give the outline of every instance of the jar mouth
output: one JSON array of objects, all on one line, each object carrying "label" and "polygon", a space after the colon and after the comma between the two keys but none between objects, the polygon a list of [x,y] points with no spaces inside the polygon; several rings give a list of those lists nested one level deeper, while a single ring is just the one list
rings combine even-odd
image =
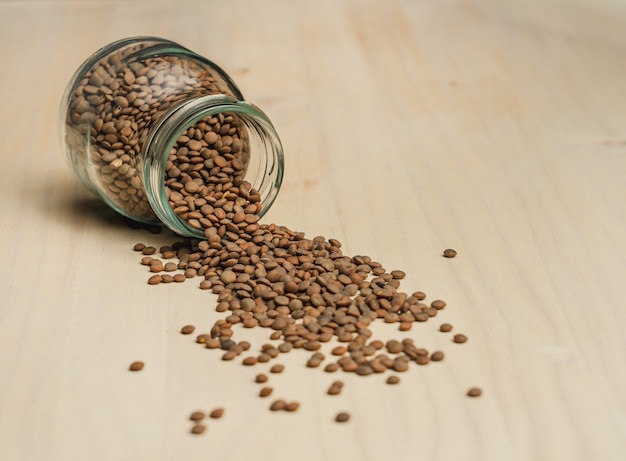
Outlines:
[{"label": "jar mouth", "polygon": [[204,229],[195,228],[176,214],[170,205],[165,186],[166,166],[170,153],[183,133],[204,119],[221,114],[227,114],[237,118],[246,133],[249,150],[249,158],[243,179],[248,182],[259,192],[261,199],[261,208],[258,214],[261,218],[275,201],[283,180],[284,158],[283,149],[279,138],[269,118],[255,105],[223,95],[211,95],[194,99],[172,108],[150,130],[141,155],[143,166],[143,180],[149,202],[155,213],[163,223],[175,233],[189,237],[205,238]]}]

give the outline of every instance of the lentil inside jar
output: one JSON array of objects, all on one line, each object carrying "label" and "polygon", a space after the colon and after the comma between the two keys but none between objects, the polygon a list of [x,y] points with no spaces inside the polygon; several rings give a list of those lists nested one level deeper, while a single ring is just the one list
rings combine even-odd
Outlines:
[{"label": "lentil inside jar", "polygon": [[[198,236],[224,218],[215,211],[224,206],[240,220],[255,221],[245,214],[261,215],[273,202],[282,181],[282,148],[272,125],[262,112],[244,100],[235,83],[217,65],[174,43],[156,38],[146,37],[122,40],[101,49],[83,64],[68,86],[62,107],[66,148],[72,168],[88,188],[121,214],[138,221],[152,223],[160,221],[179,233]],[[257,157],[250,168],[253,149]]]}]

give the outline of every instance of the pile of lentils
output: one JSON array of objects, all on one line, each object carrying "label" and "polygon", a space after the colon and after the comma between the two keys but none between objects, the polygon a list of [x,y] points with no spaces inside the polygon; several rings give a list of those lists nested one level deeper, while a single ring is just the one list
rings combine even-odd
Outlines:
[{"label": "pile of lentils", "polygon": [[[378,262],[367,256],[344,256],[339,241],[318,236],[311,239],[284,226],[255,222],[245,213],[234,222],[229,216],[219,219],[215,226],[205,229],[206,239],[182,239],[158,249],[138,242],[133,249],[144,254],[141,261],[153,274],[147,281],[152,285],[184,281],[200,277],[199,287],[217,294],[216,311],[225,315],[204,331],[198,333],[194,324],[181,327],[182,335],[196,335],[195,340],[200,346],[219,351],[225,361],[239,360],[242,365],[248,366],[280,360],[280,356],[295,349],[309,351],[302,365],[311,368],[320,368],[329,373],[341,371],[361,376],[388,373],[387,384],[399,384],[400,379],[395,373],[407,372],[411,365],[421,366],[444,360],[444,351],[430,351],[418,345],[410,338],[382,341],[374,337],[370,326],[375,320],[397,325],[400,331],[410,331],[415,322],[428,322],[447,306],[444,300],[437,299],[426,303],[426,293],[419,291],[409,294],[398,289],[405,273],[399,270],[388,271]],[[246,340],[236,341],[233,326],[238,324],[246,328],[267,328],[269,341],[256,349]],[[278,398],[269,405],[269,410],[293,412],[299,408],[299,403]],[[337,381],[326,391],[330,395],[338,395],[343,387],[343,381]],[[350,421],[349,412],[341,411],[335,417],[335,422],[342,423]],[[467,342],[467,335],[453,332],[451,340],[458,344]],[[259,390],[260,398],[271,397],[273,390],[269,385]],[[270,367],[270,373],[282,373],[284,365],[277,363]],[[454,328],[448,323],[442,323],[438,330],[449,334]],[[466,394],[471,397],[481,396],[480,388],[470,388]],[[331,343],[330,357],[320,351],[324,343]],[[256,383],[264,384],[269,380],[266,374],[258,374]],[[191,432],[197,434],[204,429],[193,426]]]}]

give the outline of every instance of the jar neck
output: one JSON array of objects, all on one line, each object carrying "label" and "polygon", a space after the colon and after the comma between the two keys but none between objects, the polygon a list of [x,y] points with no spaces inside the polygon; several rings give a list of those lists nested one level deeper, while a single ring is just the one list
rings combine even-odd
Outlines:
[{"label": "jar neck", "polygon": [[165,186],[166,166],[170,153],[176,142],[185,131],[205,118],[222,114],[227,114],[238,118],[242,127],[246,131],[249,159],[244,179],[260,192],[261,200],[261,209],[259,213],[260,218],[267,212],[276,198],[283,179],[284,157],[281,142],[271,122],[263,112],[252,104],[222,95],[212,95],[191,99],[171,108],[151,127],[142,151],[141,159],[144,185],[150,205],[161,222],[173,231],[181,235],[200,238],[204,237],[203,231],[190,226],[188,222],[177,215],[169,204]]}]

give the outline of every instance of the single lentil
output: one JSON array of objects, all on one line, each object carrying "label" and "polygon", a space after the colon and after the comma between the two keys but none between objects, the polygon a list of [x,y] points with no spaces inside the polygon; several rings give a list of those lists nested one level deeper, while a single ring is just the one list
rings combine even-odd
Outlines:
[{"label": "single lentil", "polygon": [[284,365],[280,364],[275,364],[270,368],[270,372],[273,373],[282,373],[284,370]]},{"label": "single lentil", "polygon": [[441,351],[435,351],[431,354],[430,359],[432,361],[440,361],[444,359],[444,353]]},{"label": "single lentil", "polygon": [[284,410],[287,404],[285,400],[283,399],[276,399],[270,406],[270,410],[273,411],[277,411]]},{"label": "single lentil", "polygon": [[195,326],[191,325],[186,325],[181,328],[181,334],[186,335],[192,334],[195,330]]},{"label": "single lentil", "polygon": [[205,414],[204,412],[200,411],[195,411],[190,414],[189,419],[192,421],[200,421],[204,419],[206,415]]},{"label": "single lentil", "polygon": [[250,356],[248,357],[247,357],[242,360],[242,364],[246,366],[252,366],[256,364],[258,360],[256,357]]},{"label": "single lentil", "polygon": [[145,366],[144,362],[140,361],[135,361],[130,364],[129,369],[131,371],[141,371],[144,367]]},{"label": "single lentil", "polygon": [[220,407],[214,409],[209,413],[209,417],[213,419],[218,419],[222,417],[224,413],[224,408]]},{"label": "single lentil", "polygon": [[269,397],[274,391],[274,389],[268,386],[269,387],[262,387],[260,391],[259,392],[259,397]]},{"label": "single lentil", "polygon": [[273,388],[271,387],[264,387],[260,389],[259,394],[260,397],[267,397],[271,395],[273,391]]},{"label": "single lentil", "polygon": [[476,387],[472,387],[467,391],[467,395],[470,397],[478,397],[482,395],[482,391],[480,388]]},{"label": "single lentil", "polygon": [[327,391],[328,396],[329,395],[336,395],[340,394],[343,388],[344,384],[342,381],[334,381],[330,386]]},{"label": "single lentil", "polygon": [[446,302],[442,300],[435,300],[431,302],[431,307],[435,308],[436,310],[440,310],[444,308],[446,306]]},{"label": "single lentil", "polygon": [[296,401],[292,401],[292,402],[287,403],[284,408],[285,411],[290,412],[294,412],[298,410],[300,406],[300,403]]},{"label": "single lentil", "polygon": [[324,371],[330,373],[336,372],[339,368],[339,366],[337,363],[333,362],[331,363],[329,363],[324,367]]},{"label": "single lentil", "polygon": [[207,427],[203,424],[194,424],[192,427],[190,432],[195,435],[199,435],[205,432]]},{"label": "single lentil", "polygon": [[455,334],[453,338],[453,341],[456,343],[465,343],[467,340],[468,339],[466,335],[462,334]]}]

